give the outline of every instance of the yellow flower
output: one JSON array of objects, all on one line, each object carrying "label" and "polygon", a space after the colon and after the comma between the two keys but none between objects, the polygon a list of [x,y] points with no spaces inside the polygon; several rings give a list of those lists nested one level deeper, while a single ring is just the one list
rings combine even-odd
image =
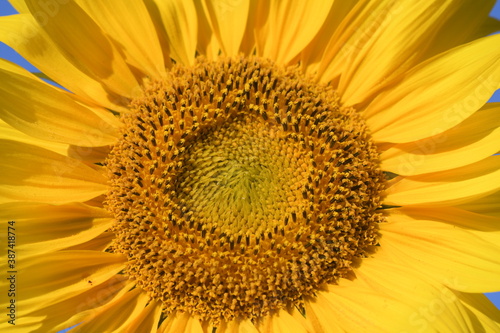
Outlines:
[{"label": "yellow flower", "polygon": [[485,103],[500,84],[500,35],[484,37],[499,28],[498,22],[486,16],[495,1],[456,0],[263,1],[258,0],[142,1],[28,0],[12,2],[21,14],[0,18],[0,38],[67,91],[54,87],[10,62],[0,61],[0,180],[0,215],[3,226],[2,281],[2,331],[53,332],[78,324],[75,332],[500,332],[500,312],[480,293],[500,290],[500,259],[499,170],[500,105]]}]

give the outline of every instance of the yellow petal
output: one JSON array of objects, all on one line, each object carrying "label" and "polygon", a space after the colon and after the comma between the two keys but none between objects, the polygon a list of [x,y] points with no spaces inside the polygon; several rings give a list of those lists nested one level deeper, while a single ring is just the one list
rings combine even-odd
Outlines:
[{"label": "yellow petal", "polygon": [[37,139],[31,136],[25,134],[14,128],[0,119],[0,140],[6,140],[19,142],[40,147],[57,153],[62,155],[66,155],[69,148],[67,144],[46,141]]},{"label": "yellow petal", "polygon": [[475,212],[468,211],[457,207],[401,207],[390,210],[397,214],[402,214],[419,219],[430,220],[445,223],[465,229],[474,234],[476,237],[480,237],[483,241],[495,244],[500,236],[500,218],[492,216],[479,214]]},{"label": "yellow petal", "polygon": [[[358,50],[369,50],[373,47],[377,48],[383,44],[393,42],[384,52],[384,54],[366,74],[373,78],[377,76],[382,81],[406,68],[410,68],[426,59],[459,45],[487,35],[500,29],[498,23],[490,24],[496,20],[487,17],[495,1],[487,0],[479,4],[474,0],[465,0],[458,2],[450,1],[446,2],[416,1],[399,2],[387,1],[335,1],[334,6],[340,5],[332,13],[332,19],[328,18],[325,31],[317,34],[323,38],[312,43],[310,54],[303,60],[317,62],[322,60],[320,71],[314,65],[314,71],[322,81],[327,82],[333,80],[349,70],[356,70],[352,63],[356,60],[365,59]],[[417,21],[428,15],[428,20],[419,25]],[[355,89],[356,85],[346,85],[347,89]],[[382,71],[386,72],[387,77],[378,76]],[[393,66],[394,72],[387,72],[389,66]],[[401,52],[401,57],[397,58],[394,52]],[[372,87],[376,89],[377,82],[372,82]],[[367,89],[360,89],[367,96]],[[445,10],[436,10],[445,5]],[[392,57],[391,64],[385,61]],[[406,33],[410,36],[403,39]],[[398,37],[402,39],[394,42]],[[354,99],[348,103],[355,103]]]},{"label": "yellow petal", "polygon": [[3,83],[0,87],[0,117],[13,127],[27,134],[43,140],[52,141],[83,146],[100,146],[114,143],[117,139],[117,130],[111,127],[92,112],[73,100],[71,94],[50,85],[40,80],[23,69],[6,61],[0,60],[0,79]]},{"label": "yellow petal", "polygon": [[[55,300],[54,304],[36,308],[22,315],[16,318],[16,329],[20,331],[41,333],[50,332],[56,332],[78,324],[82,321],[78,314],[105,304],[124,288],[126,278],[122,275],[115,275],[103,283],[96,285],[77,296],[64,300]],[[13,326],[4,321],[0,322],[0,331],[8,331]]]},{"label": "yellow petal", "polygon": [[264,0],[260,0],[256,8],[256,24],[255,22],[257,53],[260,56],[270,58],[278,63],[287,64],[301,52],[313,39],[323,25],[333,3],[331,0],[298,1],[294,2],[275,0],[270,1]]},{"label": "yellow petal", "polygon": [[[122,123],[119,117],[117,116],[107,108],[97,105],[91,101],[87,98],[83,96],[73,94],[72,96],[75,102],[81,105],[85,108],[91,111],[103,121],[108,124],[109,127],[118,128],[122,126]],[[124,111],[128,112],[128,108]]]},{"label": "yellow petal", "polygon": [[500,88],[500,52],[497,47],[500,42],[500,35],[492,35],[457,48],[426,61],[409,72],[393,88],[378,95],[365,111],[367,122],[372,131],[373,137],[376,141],[400,143],[409,142],[439,134],[458,124],[484,105],[496,89]]},{"label": "yellow petal", "polygon": [[61,51],[66,58],[81,70],[92,75],[92,77],[104,84],[106,88],[123,96],[131,97],[138,86],[138,82],[117,48],[113,45],[103,31],[77,3],[71,1],[61,5],[56,4],[48,10],[45,3],[34,0],[25,0],[31,13],[38,22],[40,29],[44,30]]},{"label": "yellow petal", "polygon": [[237,55],[240,51],[240,47],[247,24],[247,20],[249,15],[250,0],[245,0],[229,2],[214,0],[202,0],[204,10],[209,23],[222,48],[222,52],[226,55]]},{"label": "yellow petal", "polygon": [[[344,288],[339,290],[334,286],[330,289],[334,296],[334,302],[338,297],[350,299],[360,308],[358,316],[362,318],[371,318],[373,323],[382,328],[381,332],[473,332],[473,327],[467,309],[463,306],[454,293],[447,286],[430,279],[421,272],[405,264],[402,259],[397,262],[392,261],[393,254],[382,246],[381,246],[372,259],[363,259],[359,268],[355,270],[357,278],[351,284],[351,288]],[[367,290],[369,297],[365,298],[365,290]],[[349,332],[355,332],[352,328]]]},{"label": "yellow petal", "polygon": [[389,22],[396,10],[397,3],[389,0],[374,1],[362,0],[360,1],[350,1],[348,4],[341,7],[342,10],[339,19],[342,18],[342,22],[334,22],[339,26],[334,30],[328,30],[324,41],[324,49],[321,55],[321,62],[316,76],[323,82],[338,81],[338,77],[348,69],[349,65],[353,60],[356,53],[364,44],[368,39],[374,35]]},{"label": "yellow petal", "polygon": [[500,134],[500,103],[490,103],[458,125],[442,133],[413,142],[394,145],[394,146],[381,154],[382,169],[401,175],[414,175],[452,169],[476,162],[494,154],[499,150]]},{"label": "yellow petal", "polygon": [[[289,314],[290,314],[300,327],[305,328],[305,329],[308,333],[311,332],[317,332],[314,330],[318,327],[314,325],[314,318],[311,317],[307,312],[307,304],[305,304],[306,308],[301,307],[300,311],[297,306],[293,305],[288,306],[286,309]],[[307,301],[307,298],[304,298],[304,301]],[[305,317],[304,314],[304,310],[306,310]],[[318,331],[318,333],[322,332]]]},{"label": "yellow petal", "polygon": [[157,333],[168,333],[172,332],[185,333],[204,333],[200,320],[196,317],[194,317],[187,313],[174,312],[174,313],[169,314],[167,318],[159,328]]},{"label": "yellow petal", "polygon": [[455,5],[455,11],[450,17],[443,21],[442,27],[440,27],[425,53],[423,57],[427,58],[457,46],[491,34],[500,30],[500,21],[494,18],[488,16],[495,4],[496,0],[486,0],[479,2],[475,0],[466,0],[455,2],[460,5]]},{"label": "yellow petal", "polygon": [[78,326],[78,330],[85,332],[139,332],[134,329],[140,327],[140,332],[156,332],[158,322],[153,320],[159,318],[161,308],[159,304],[153,301],[146,306],[150,300],[140,288],[135,288],[125,293],[119,297],[116,297],[110,302],[95,311],[92,311],[91,316],[85,320],[82,324]]},{"label": "yellow petal", "polygon": [[[453,289],[468,292],[488,292],[500,290],[500,246],[500,233],[489,234],[483,231],[470,230],[450,223],[436,221],[420,215],[415,211],[409,216],[403,211],[393,210],[388,218],[389,223],[380,224],[382,237],[381,246],[391,253],[401,265],[405,265],[430,276],[437,281]],[[496,240],[495,244],[487,240]]]},{"label": "yellow petal", "polygon": [[464,204],[458,206],[459,208],[470,211],[480,214],[488,215],[489,216],[500,217],[500,209],[498,208],[498,204],[500,201],[500,191],[497,191],[492,194]]},{"label": "yellow petal", "polygon": [[87,165],[91,165],[95,163],[103,162],[111,150],[112,146],[94,147],[87,147],[77,146],[71,145],[67,150],[67,156],[77,159],[87,164]]},{"label": "yellow petal", "polygon": [[171,68],[173,64],[170,55],[170,49],[167,35],[162,21],[161,14],[154,0],[143,0],[144,5],[145,5],[151,19],[152,24],[156,32],[156,36],[162,51],[163,56],[163,60],[162,64],[164,68]]},{"label": "yellow petal", "polygon": [[305,303],[305,311],[307,320],[313,328],[311,331],[318,333],[337,332],[346,332],[339,324],[337,317],[337,313],[330,311],[331,306],[328,302],[328,300],[325,300],[322,291],[317,296],[307,300]]},{"label": "yellow petal", "polygon": [[474,328],[475,332],[500,332],[500,311],[484,294],[457,293],[459,299],[466,308],[472,313],[471,316],[473,320]]},{"label": "yellow petal", "polygon": [[[4,17],[0,20],[0,40],[13,48],[32,64],[53,80],[79,96],[85,96],[98,104],[114,110],[123,110],[123,105],[129,103],[116,94],[106,90],[102,83],[84,69],[73,63],[65,56],[43,30],[39,26],[31,14],[21,14]],[[25,42],[29,39],[29,43]]]},{"label": "yellow petal", "polygon": [[[332,285],[328,287],[328,291],[319,291],[314,299],[309,301],[306,310],[309,309],[313,311],[306,312],[306,316],[311,315],[318,316],[315,325],[315,332],[369,332],[378,333],[392,331],[396,332],[405,327],[405,322],[412,309],[403,302],[389,295],[380,293],[364,285],[359,281],[342,280],[338,285]],[[391,322],[385,322],[383,318],[391,318]],[[318,317],[321,313],[322,317]]]},{"label": "yellow petal", "polygon": [[76,160],[66,157],[45,149],[14,141],[0,140],[0,167],[2,171],[0,178],[2,185],[0,189],[0,203],[19,201],[28,201],[52,203],[64,203],[88,200],[102,194],[107,190],[106,179],[98,172]]},{"label": "yellow petal", "polygon": [[260,319],[256,324],[259,333],[307,333],[306,328],[301,325],[297,320],[289,314],[286,310],[280,309],[274,313],[266,316]]},{"label": "yellow petal", "polygon": [[456,205],[471,201],[494,192],[500,187],[498,180],[500,177],[500,156],[492,156],[476,163],[459,168],[438,172],[414,176],[404,177],[395,180],[394,184],[387,189],[387,196],[384,201],[385,204],[400,206],[413,205],[424,205],[428,206],[437,205]]},{"label": "yellow petal", "polygon": [[219,333],[260,333],[250,319],[235,319],[228,322],[222,322],[219,326],[215,326],[211,324],[208,325],[207,332],[211,332],[216,330]]},{"label": "yellow petal", "polygon": [[[99,251],[104,252],[109,251],[115,236],[110,230],[106,230],[102,232],[95,237],[83,242],[79,242],[73,246],[65,247],[64,250],[71,251],[76,250],[74,251],[86,250]],[[114,220],[108,222],[113,224]]]},{"label": "yellow petal", "polygon": [[151,18],[144,3],[136,0],[124,2],[119,0],[99,1],[79,0],[78,2],[85,10],[99,25],[106,35],[111,37],[118,47],[125,55],[126,62],[139,69],[144,73],[151,77],[157,77],[165,71],[163,55],[161,47]]},{"label": "yellow petal", "polygon": [[163,1],[157,0],[154,2],[160,12],[166,34],[168,38],[170,52],[170,56],[176,61],[186,65],[190,65],[194,64],[197,39],[197,17],[194,3],[190,1],[176,0]]},{"label": "yellow petal", "polygon": [[19,317],[47,306],[72,298],[85,292],[93,287],[104,283],[123,269],[126,260],[122,255],[93,251],[58,251],[17,261],[17,285],[20,294],[18,298],[19,306]]},{"label": "yellow petal", "polygon": [[350,53],[339,83],[338,90],[343,102],[348,105],[354,105],[366,101],[393,77],[414,65],[410,62],[426,49],[422,45],[433,36],[443,20],[447,17],[456,5],[451,5],[451,2],[420,1],[391,2],[371,14],[371,18],[377,18],[374,22],[375,26],[365,30],[360,36],[361,40],[356,41],[355,48],[350,49],[342,48],[340,52],[346,52]]},{"label": "yellow petal", "polygon": [[[68,316],[67,311],[62,311],[65,316],[66,321],[61,321],[57,327],[57,331],[76,325],[80,328],[74,328],[75,332],[81,332],[81,328],[83,323],[89,324],[103,309],[111,307],[122,302],[124,298],[128,298],[136,294],[129,294],[129,292],[136,289],[135,283],[129,280],[128,277],[121,274],[117,274],[104,283],[108,286],[109,290],[96,287],[89,288],[87,291],[63,302],[69,304],[74,303],[73,308],[77,309]],[[39,310],[33,313],[43,313],[43,311]],[[62,302],[56,304],[57,306],[64,303]]]},{"label": "yellow petal", "polygon": [[[127,321],[128,325],[123,326],[125,331],[130,332],[141,332],[146,329],[145,333],[156,333],[161,314],[162,307],[160,303],[150,300],[150,303],[143,309],[134,317],[130,320]],[[147,298],[146,293],[142,292],[139,297],[143,299]],[[137,303],[143,304],[142,299]]]},{"label": "yellow petal", "polygon": [[[310,44],[305,48],[301,54],[301,62],[307,74],[311,74],[320,77],[324,73],[319,73],[318,69],[321,60],[331,43],[335,43],[335,39],[333,37],[342,22],[346,17],[357,11],[353,8],[358,8],[363,5],[363,1],[334,1],[327,18],[326,17],[325,22]],[[330,80],[326,79],[324,80],[328,81]]]},{"label": "yellow petal", "polygon": [[0,216],[3,220],[16,221],[17,251],[25,258],[42,254],[48,252],[52,252],[71,247],[88,241],[97,237],[106,230],[111,227],[113,220],[104,209],[90,206],[79,203],[73,203],[59,206],[42,204],[28,203],[11,203],[0,205]]},{"label": "yellow petal", "polygon": [[198,40],[197,51],[208,59],[216,59],[219,55],[221,47],[217,38],[213,31],[208,18],[205,12],[202,1],[195,1],[195,5],[197,13],[198,21],[197,20],[198,30],[197,34],[198,36]]}]

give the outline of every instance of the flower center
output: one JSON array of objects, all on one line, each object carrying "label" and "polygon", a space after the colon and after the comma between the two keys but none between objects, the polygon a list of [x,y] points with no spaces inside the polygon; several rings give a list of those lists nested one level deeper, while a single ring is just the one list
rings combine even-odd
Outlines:
[{"label": "flower center", "polygon": [[372,246],[377,244],[377,223],[384,219],[377,209],[381,204],[381,194],[384,189],[384,177],[379,167],[378,155],[361,116],[353,109],[340,106],[334,91],[303,76],[298,68],[282,68],[263,58],[221,58],[215,61],[201,59],[192,67],[177,65],[161,80],[150,83],[144,94],[131,104],[131,112],[123,117],[123,135],[110,154],[106,162],[110,183],[105,206],[115,215],[113,251],[128,255],[126,273],[154,299],[161,301],[165,312],[186,311],[216,323],[237,318],[255,319],[280,308],[300,305],[304,296],[312,296],[324,283],[333,283],[349,274],[353,261],[366,256]]},{"label": "flower center", "polygon": [[295,146],[295,142],[267,124],[250,115],[245,117],[236,117],[219,126],[201,135],[186,151],[183,160],[183,169],[179,174],[175,187],[179,201],[192,215],[193,219],[204,225],[220,227],[222,232],[242,236],[265,232],[281,225],[284,217],[301,212],[308,207],[307,200],[302,196],[301,190],[307,184],[308,159],[302,150]]}]

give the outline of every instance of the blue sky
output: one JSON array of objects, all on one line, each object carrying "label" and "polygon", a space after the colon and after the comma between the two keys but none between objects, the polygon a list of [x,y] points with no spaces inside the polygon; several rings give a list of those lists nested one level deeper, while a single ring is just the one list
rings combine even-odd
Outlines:
[{"label": "blue sky", "polygon": [[[37,71],[37,69],[32,66],[15,52],[4,44],[0,42],[0,58],[4,58],[16,63],[32,71]],[[9,15],[16,13],[15,12],[8,2],[5,0],[0,0],[0,16]],[[495,304],[500,309],[500,292],[497,293],[491,293],[487,295]],[[496,4],[490,16],[500,19],[500,0]],[[498,90],[493,96],[490,101],[500,102],[500,90]],[[62,331],[58,333],[66,332]]]}]

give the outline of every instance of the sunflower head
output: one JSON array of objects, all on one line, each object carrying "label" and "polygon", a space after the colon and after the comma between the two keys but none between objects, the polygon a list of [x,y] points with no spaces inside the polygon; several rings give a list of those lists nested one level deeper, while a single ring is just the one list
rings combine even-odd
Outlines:
[{"label": "sunflower head", "polygon": [[[0,302],[3,309],[15,303],[9,322],[0,322],[0,331],[12,329],[13,323],[27,332],[54,332],[78,324],[74,332],[251,333],[292,332],[308,333],[433,331],[440,332],[500,332],[500,312],[479,293],[500,290],[499,181],[500,104],[484,104],[500,85],[500,35],[485,36],[500,28],[497,21],[487,17],[494,0],[359,1],[201,0],[13,1],[19,14],[0,18],[0,39],[13,47],[50,79],[66,89],[59,89],[11,63],[0,60],[0,220],[15,223],[15,237],[9,234],[9,251],[15,251],[16,261],[2,257],[0,263],[13,265],[16,294]],[[10,280],[0,279],[1,290]]]},{"label": "sunflower head", "polygon": [[352,272],[352,262],[365,256],[370,247],[377,244],[377,225],[383,218],[379,210],[384,183],[376,151],[363,120],[354,109],[340,106],[336,92],[326,85],[319,85],[307,78],[295,67],[283,68],[265,59],[240,57],[211,60],[198,59],[194,67],[175,65],[164,79],[150,83],[144,95],[132,102],[132,111],[124,117],[122,136],[111,152],[106,162],[111,186],[107,198],[107,207],[115,217],[113,249],[128,257],[127,274],[154,298],[162,302],[166,311],[183,310],[218,323],[236,318],[256,318],[268,315],[271,311],[302,302],[304,296],[311,295],[325,283],[333,283]]}]

